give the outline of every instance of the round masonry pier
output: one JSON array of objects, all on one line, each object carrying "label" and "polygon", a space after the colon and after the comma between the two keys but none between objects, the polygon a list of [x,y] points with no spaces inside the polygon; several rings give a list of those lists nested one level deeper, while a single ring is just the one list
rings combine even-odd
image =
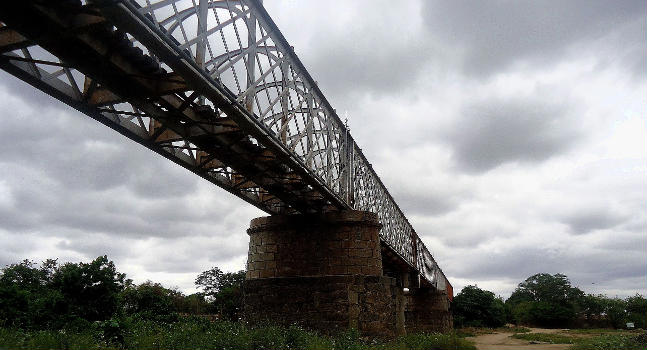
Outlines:
[{"label": "round masonry pier", "polygon": [[279,277],[345,275],[359,274],[373,276],[382,276],[382,262],[379,237],[380,224],[376,214],[362,211],[344,211],[319,215],[294,215],[259,217],[251,221],[250,227],[247,231],[250,237],[247,268],[247,279]]},{"label": "round masonry pier", "polygon": [[380,223],[376,214],[362,211],[343,211],[318,215],[278,215],[253,219],[247,232],[250,237],[246,278],[244,316],[246,321],[252,324],[271,322],[285,325],[296,324],[327,333],[356,327],[363,335],[392,336],[404,333],[404,298],[401,288],[397,287],[394,278],[382,276],[382,261],[379,236]]}]

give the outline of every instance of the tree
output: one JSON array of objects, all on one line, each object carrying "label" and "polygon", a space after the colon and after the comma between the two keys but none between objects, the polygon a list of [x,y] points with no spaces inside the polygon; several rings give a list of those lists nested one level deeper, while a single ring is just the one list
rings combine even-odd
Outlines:
[{"label": "tree", "polygon": [[634,296],[626,298],[626,304],[627,318],[629,322],[633,322],[637,328],[647,328],[647,299],[641,295],[637,294]]},{"label": "tree", "polygon": [[89,263],[66,263],[58,268],[52,277],[52,287],[61,293],[65,302],[65,310],[68,316],[73,318],[77,317],[90,321],[100,321],[108,319],[114,314],[118,306],[118,295],[123,290],[125,283],[125,274],[117,272],[115,265],[104,255],[97,258]]},{"label": "tree", "polygon": [[505,303],[509,306],[515,322],[531,324],[546,327],[563,327],[574,321],[581,301],[584,297],[584,293],[578,288],[571,286],[570,282],[566,276],[562,274],[551,275],[546,273],[539,273],[528,278],[520,284]]},{"label": "tree", "polygon": [[38,268],[35,263],[29,260],[25,260],[20,263],[5,267],[0,275],[0,324],[21,328],[41,328],[51,326],[58,318],[56,313],[58,303],[62,300],[62,296],[56,291],[49,288],[51,280],[51,271],[56,268],[56,260],[45,260],[42,268]]},{"label": "tree", "polygon": [[210,300],[218,313],[223,317],[232,320],[238,320],[240,316],[240,310],[242,309],[243,295],[242,285],[245,279],[245,271],[241,270],[237,272],[229,272],[223,273],[218,267],[214,267],[209,270],[200,273],[195,280],[195,284],[204,291],[204,295]]},{"label": "tree", "polygon": [[117,272],[113,262],[108,260],[106,256],[102,256],[89,263],[69,263],[59,266],[56,260],[50,259],[43,262],[40,268],[32,261],[26,260],[18,264],[13,264],[3,269],[0,278],[0,321],[5,325],[23,328],[61,328],[73,320],[95,321],[109,319],[117,309],[118,293],[123,289],[125,275]]},{"label": "tree", "polygon": [[120,300],[122,305],[121,310],[125,315],[132,315],[142,319],[166,322],[176,320],[177,318],[177,310],[175,306],[175,300],[177,296],[182,297],[181,293],[164,287],[158,283],[148,281],[140,285],[130,285],[122,291]]},{"label": "tree", "polygon": [[200,315],[208,312],[210,308],[210,304],[205,300],[205,296],[201,293],[194,293],[186,296],[182,295],[178,295],[174,298],[174,302],[175,308],[178,312],[187,314]]},{"label": "tree", "polygon": [[624,300],[617,298],[611,298],[604,296],[601,300],[603,307],[603,313],[607,320],[608,320],[612,327],[617,328],[624,328],[626,320],[626,304]]},{"label": "tree", "polygon": [[505,325],[505,314],[503,301],[495,296],[492,292],[480,289],[476,286],[466,286],[461,291],[453,300],[452,305],[455,326],[462,327],[499,327]]}]

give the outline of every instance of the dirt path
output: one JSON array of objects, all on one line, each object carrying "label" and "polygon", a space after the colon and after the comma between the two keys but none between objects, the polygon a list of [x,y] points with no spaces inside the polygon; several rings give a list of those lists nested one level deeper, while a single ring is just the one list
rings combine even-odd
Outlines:
[{"label": "dirt path", "polygon": [[[467,338],[475,342],[477,349],[482,350],[565,350],[569,348],[570,344],[531,344],[527,341],[510,337],[513,333],[504,332],[500,333],[488,334]],[[531,328],[532,333],[555,333],[560,330],[548,329]]]}]

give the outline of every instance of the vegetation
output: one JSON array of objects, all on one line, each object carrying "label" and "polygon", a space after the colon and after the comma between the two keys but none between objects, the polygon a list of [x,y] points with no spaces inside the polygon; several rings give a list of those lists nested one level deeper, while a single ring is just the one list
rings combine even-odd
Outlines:
[{"label": "vegetation", "polygon": [[235,321],[239,319],[243,301],[243,295],[242,286],[245,279],[245,271],[243,270],[234,273],[228,272],[224,273],[218,267],[214,267],[209,270],[203,272],[196,277],[195,284],[204,290],[203,294],[210,300],[214,310],[220,315],[228,320]]},{"label": "vegetation", "polygon": [[553,344],[573,344],[577,342],[580,338],[559,334],[551,333],[518,333],[511,336],[514,338],[526,340],[531,341],[548,343]]},{"label": "vegetation", "polygon": [[506,322],[504,303],[501,299],[496,297],[494,293],[480,289],[476,286],[466,286],[455,297],[452,304],[454,320],[454,325],[458,327],[485,327],[494,328],[503,326]]},{"label": "vegetation", "polygon": [[550,328],[579,327],[604,327],[625,328],[626,322],[633,322],[636,328],[647,328],[647,300],[641,295],[637,295],[624,299],[612,298],[602,295],[587,295],[577,287],[572,287],[567,277],[562,274],[537,274],[530,277],[520,284],[505,303],[507,322],[511,323]]},{"label": "vegetation", "polygon": [[417,334],[401,337],[389,342],[369,341],[361,339],[356,331],[349,331],[333,337],[324,336],[296,327],[285,328],[272,326],[250,329],[240,323],[225,321],[212,322],[201,318],[187,318],[170,323],[139,320],[128,324],[120,324],[116,327],[121,337],[116,337],[111,333],[106,333],[105,324],[92,327],[86,330],[76,332],[44,331],[24,331],[13,329],[0,329],[0,348],[21,349],[178,349],[186,348],[197,349],[305,349],[338,350],[353,349],[359,350],[368,349],[405,349],[472,350],[476,348],[470,343],[454,334]]},{"label": "vegetation", "polygon": [[104,255],[89,263],[67,263],[60,266],[56,260],[48,260],[39,265],[27,260],[5,267],[0,274],[0,348],[19,349],[174,349],[183,348],[250,349],[444,349],[475,349],[471,343],[455,334],[413,334],[387,342],[362,340],[358,332],[352,330],[333,337],[324,336],[296,327],[289,328],[272,326],[250,328],[238,321],[242,304],[242,284],[244,280],[244,271],[229,273],[215,267],[198,275],[195,282],[203,292],[186,296],[180,292],[150,281],[137,285],[116,270],[114,263]]},{"label": "vegetation", "polygon": [[28,260],[4,268],[0,277],[0,325],[26,329],[56,329],[71,325],[81,325],[88,322],[105,320],[114,315],[119,306],[119,293],[123,290],[126,283],[125,275],[117,272],[113,262],[109,261],[106,256],[102,256],[89,263],[69,263],[59,266],[55,260],[46,260],[39,269],[34,263]]},{"label": "vegetation", "polygon": [[562,331],[569,334],[580,335],[601,335],[619,333],[627,333],[627,330],[623,329],[598,328],[583,328],[579,329],[569,329]]},{"label": "vegetation", "polygon": [[608,334],[595,337],[583,339],[570,348],[572,350],[606,350],[611,349],[634,350],[643,350],[647,348],[647,336],[644,334],[636,336],[635,335],[617,334]]},{"label": "vegetation", "polygon": [[[562,274],[553,275],[542,273],[531,276],[521,283],[504,303],[501,297],[496,297],[492,292],[480,289],[476,286],[467,286],[456,295],[452,303],[454,318],[454,326],[458,328],[481,327],[495,328],[507,323],[549,328],[575,328],[602,327],[624,329],[628,322],[634,323],[635,328],[647,329],[647,299],[639,294],[624,299],[610,298],[604,295],[588,295],[578,288],[572,286],[568,278]],[[474,331],[463,329],[461,333],[474,333]]]},{"label": "vegetation", "polygon": [[531,276],[519,285],[506,302],[509,310],[508,314],[515,323],[536,325],[542,327],[567,327],[576,317],[577,303],[585,295],[580,289],[571,286],[570,282],[566,276],[561,274],[552,275],[543,273]]},{"label": "vegetation", "polygon": [[509,332],[516,333],[527,333],[531,332],[531,329],[524,327],[513,326],[511,327],[505,326],[507,327],[503,327],[496,329],[499,331]]},{"label": "vegetation", "polygon": [[333,337],[324,336],[296,327],[273,327],[249,328],[239,321],[242,304],[242,287],[245,271],[224,272],[214,267],[198,275],[195,282],[202,292],[188,295],[150,281],[137,285],[116,270],[114,263],[104,255],[90,262],[60,264],[51,258],[38,265],[28,260],[5,267],[0,273],[0,348],[23,349],[138,349],[145,348],[166,349],[189,348],[248,349],[475,349],[464,337],[502,330],[516,333],[515,338],[554,343],[575,343],[574,349],[591,349],[614,348],[632,349],[645,348],[646,336],[608,330],[580,330],[557,334],[535,334],[523,327],[500,327],[507,322],[548,327],[558,327],[581,321],[623,328],[625,322],[633,322],[638,329],[646,327],[647,301],[641,294],[624,299],[587,295],[572,285],[564,275],[537,274],[524,280],[505,303],[491,292],[472,286],[465,287],[454,299],[453,306],[456,323],[461,326],[471,326],[450,334],[412,334],[386,342],[361,339],[356,331],[349,331]]}]

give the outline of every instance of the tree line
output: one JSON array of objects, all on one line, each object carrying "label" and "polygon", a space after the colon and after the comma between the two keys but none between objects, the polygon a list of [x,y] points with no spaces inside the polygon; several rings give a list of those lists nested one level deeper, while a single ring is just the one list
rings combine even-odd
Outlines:
[{"label": "tree line", "polygon": [[[150,281],[136,285],[122,273],[118,272],[113,262],[104,255],[88,262],[58,264],[57,260],[49,259],[39,264],[27,260],[7,266],[0,270],[0,328],[5,327],[32,330],[82,329],[98,323],[109,329],[116,324],[136,320],[163,322],[174,322],[182,315],[203,315],[233,321],[240,319],[243,299],[242,286],[246,271],[224,272],[214,267],[199,274],[194,281],[200,292],[188,295]],[[608,327],[623,328],[626,322],[633,322],[636,328],[647,328],[647,300],[640,294],[623,299],[587,294],[573,286],[565,275],[540,273],[532,276],[521,282],[509,298],[505,301],[493,293],[474,286],[468,286],[455,296],[452,305],[455,327],[499,327],[509,323],[552,328],[563,327]]]},{"label": "tree line", "polygon": [[147,320],[165,322],[174,322],[181,314],[196,315],[210,314],[222,319],[238,320],[242,302],[242,284],[244,280],[245,271],[223,272],[216,267],[200,273],[194,282],[202,291],[194,294],[186,295],[176,289],[165,288],[160,284],[149,281],[141,284],[135,284],[122,273],[118,272],[113,262],[105,256],[101,256],[88,263],[70,263],[60,264],[54,259],[48,259],[40,264],[27,260],[7,266],[0,271],[0,327],[18,328],[27,330],[60,329],[81,329],[97,322],[104,322],[108,326],[120,320]]},{"label": "tree line", "polygon": [[577,287],[572,286],[566,275],[540,273],[532,276],[520,283],[510,297],[506,300],[489,291],[481,289],[474,285],[465,287],[457,294],[452,303],[455,327],[499,327],[508,323],[549,328],[562,328],[603,327],[624,328],[629,321],[637,328],[647,328],[647,299],[639,294],[624,299],[602,295],[587,294]]}]

